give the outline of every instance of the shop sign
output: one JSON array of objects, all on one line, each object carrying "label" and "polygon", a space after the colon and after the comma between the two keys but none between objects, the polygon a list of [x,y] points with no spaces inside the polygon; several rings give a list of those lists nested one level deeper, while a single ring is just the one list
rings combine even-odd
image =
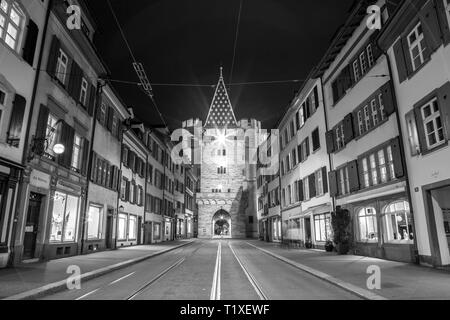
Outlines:
[{"label": "shop sign", "polygon": [[71,184],[70,184],[64,181],[59,180],[57,184],[57,188],[70,192],[77,193],[81,193],[81,188],[82,187]]},{"label": "shop sign", "polygon": [[48,190],[50,186],[50,175],[47,174],[40,171],[34,170],[32,170],[30,177],[30,184],[35,187],[44,189]]}]

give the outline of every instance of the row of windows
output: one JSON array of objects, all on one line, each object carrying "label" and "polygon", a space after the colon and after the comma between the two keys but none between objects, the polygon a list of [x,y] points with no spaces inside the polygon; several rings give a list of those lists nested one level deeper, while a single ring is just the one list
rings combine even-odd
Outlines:
[{"label": "row of windows", "polygon": [[120,175],[120,171],[118,167],[111,165],[109,161],[101,157],[93,151],[92,158],[93,156],[92,162],[91,177],[91,181],[97,184],[110,189],[114,190],[118,190],[119,184]]},{"label": "row of windows", "polygon": [[142,186],[136,184],[135,180],[129,181],[126,177],[122,177],[120,193],[121,200],[124,201],[132,203],[130,204],[135,204],[139,206],[143,206],[144,197],[144,190]]},{"label": "row of windows", "polygon": [[125,166],[130,169],[135,173],[139,174],[139,176],[143,178],[145,175],[145,168],[146,162],[136,154],[136,153],[129,149],[129,147],[124,145],[122,149],[122,161]]}]

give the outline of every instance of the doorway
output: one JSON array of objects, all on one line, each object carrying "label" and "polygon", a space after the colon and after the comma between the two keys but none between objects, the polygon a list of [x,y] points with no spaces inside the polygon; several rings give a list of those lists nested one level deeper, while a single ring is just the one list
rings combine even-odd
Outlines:
[{"label": "doorway", "polygon": [[434,237],[435,240],[433,245],[439,251],[435,253],[440,256],[440,265],[445,266],[450,265],[450,186],[440,188],[431,190],[430,192],[431,196],[431,206],[433,210],[436,229]]},{"label": "doorway", "polygon": [[42,195],[35,193],[30,193],[28,209],[25,230],[24,244],[23,259],[26,260],[34,259],[35,257],[36,246],[38,230],[39,226],[39,220],[42,201]]},{"label": "doorway", "polygon": [[305,240],[312,240],[311,229],[311,218],[309,217],[307,217],[304,219],[305,223]]},{"label": "doorway", "polygon": [[223,210],[220,210],[213,216],[212,221],[212,226],[213,238],[231,238],[231,217],[229,213]]},{"label": "doorway", "polygon": [[142,217],[138,217],[138,229],[137,240],[137,244],[140,245],[142,244],[142,226],[143,228],[142,223]]},{"label": "doorway", "polygon": [[113,233],[113,209],[108,209],[107,213],[106,230],[106,236],[105,234],[106,240],[106,248],[108,249],[112,249],[113,247],[113,239],[112,241]]}]

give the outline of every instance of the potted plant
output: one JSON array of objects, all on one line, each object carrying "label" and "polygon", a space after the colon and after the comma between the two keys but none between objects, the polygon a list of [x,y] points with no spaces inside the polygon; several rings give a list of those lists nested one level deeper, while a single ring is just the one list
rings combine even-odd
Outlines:
[{"label": "potted plant", "polygon": [[329,239],[327,239],[325,244],[325,248],[326,252],[332,252],[334,248],[334,246],[333,241],[332,241]]},{"label": "potted plant", "polygon": [[310,249],[311,249],[313,245],[311,239],[309,238],[305,240],[305,248]]},{"label": "potted plant", "polygon": [[336,244],[336,248],[338,253],[342,255],[349,253],[351,238],[352,240],[351,227],[351,216],[349,211],[338,206],[336,209],[336,212],[333,212],[331,221],[333,232],[333,239]]}]

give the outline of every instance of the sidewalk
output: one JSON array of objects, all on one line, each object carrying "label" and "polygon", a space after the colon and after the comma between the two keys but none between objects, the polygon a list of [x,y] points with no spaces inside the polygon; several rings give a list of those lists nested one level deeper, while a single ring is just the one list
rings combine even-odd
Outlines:
[{"label": "sidewalk", "polygon": [[180,240],[151,245],[145,245],[120,248],[116,250],[99,252],[86,255],[76,256],[39,263],[32,264],[8,269],[0,269],[0,299],[12,296],[21,293],[40,288],[47,285],[66,280],[71,275],[66,273],[68,266],[74,265],[79,266],[83,275],[89,273],[89,277],[94,277],[133,264],[151,257],[177,248],[186,245],[193,240]]},{"label": "sidewalk", "polygon": [[[357,287],[388,299],[409,300],[432,299],[450,299],[450,292],[449,288],[450,280],[450,272],[406,263],[396,262],[361,256],[347,255],[340,256],[335,253],[329,253],[317,250],[295,249],[282,249],[279,244],[263,242],[251,239],[248,243],[271,252],[305,266],[326,274]],[[366,283],[370,274],[366,274],[367,268],[372,265],[380,266],[381,272],[381,290],[368,290]]]}]

